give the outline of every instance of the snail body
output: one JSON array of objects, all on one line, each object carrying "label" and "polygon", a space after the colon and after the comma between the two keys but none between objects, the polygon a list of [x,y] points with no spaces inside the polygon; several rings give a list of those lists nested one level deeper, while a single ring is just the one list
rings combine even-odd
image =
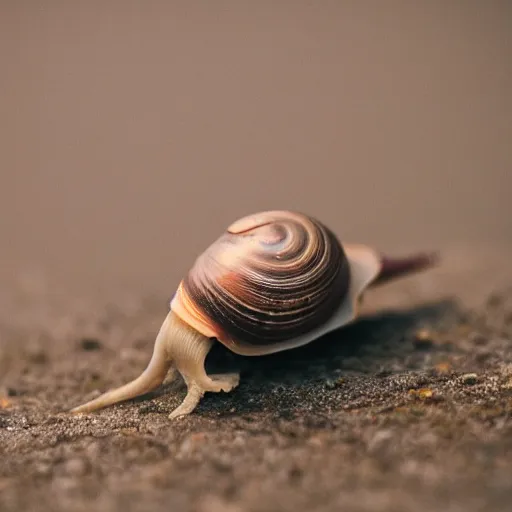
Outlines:
[{"label": "snail body", "polygon": [[172,366],[178,370],[187,385],[187,394],[182,404],[171,413],[170,418],[182,417],[192,412],[205,392],[230,391],[239,384],[239,374],[209,376],[205,373],[204,361],[213,344],[218,341],[235,353],[246,356],[265,355],[302,346],[353,321],[357,316],[359,302],[364,291],[370,286],[429,267],[436,261],[436,254],[421,254],[403,259],[388,259],[366,245],[342,244],[329,228],[311,216],[291,211],[266,211],[244,217],[236,221],[198,257],[179,285],[170,303],[170,308],[157,336],[152,357],[146,369],[137,379],[73,409],[73,413],[88,412],[147,393],[159,386]]}]

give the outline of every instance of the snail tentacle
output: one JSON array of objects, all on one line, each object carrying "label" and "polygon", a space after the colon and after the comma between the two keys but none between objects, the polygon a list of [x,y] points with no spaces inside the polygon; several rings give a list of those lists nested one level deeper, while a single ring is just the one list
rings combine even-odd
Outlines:
[{"label": "snail tentacle", "polygon": [[440,256],[438,252],[423,252],[401,257],[393,257],[382,254],[380,256],[381,264],[381,268],[378,275],[371,285],[374,287],[402,277],[406,277],[412,274],[425,270],[434,266],[439,262]]},{"label": "snail tentacle", "polygon": [[168,315],[162,325],[156,339],[152,356],[150,361],[147,367],[141,375],[132,381],[118,388],[108,391],[96,398],[70,410],[71,413],[87,413],[124,401],[143,395],[152,391],[162,384],[171,367],[172,361],[168,355],[168,336],[172,322],[170,316]]}]

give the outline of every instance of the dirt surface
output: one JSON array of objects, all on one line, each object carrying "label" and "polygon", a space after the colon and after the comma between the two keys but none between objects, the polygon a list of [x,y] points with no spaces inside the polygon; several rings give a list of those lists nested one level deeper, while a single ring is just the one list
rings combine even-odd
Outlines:
[{"label": "dirt surface", "polygon": [[[491,245],[512,242],[512,78],[512,2],[500,0],[445,2],[317,2],[44,2],[27,0],[0,4],[0,511],[211,512],[273,511],[414,512],[491,512],[512,510],[512,248]],[[443,265],[437,270],[378,289],[365,297],[364,319],[309,346],[258,360],[233,357],[219,346],[208,359],[209,372],[242,369],[241,384],[232,394],[207,394],[193,415],[172,423],[167,416],[186,396],[182,382],[166,383],[157,393],[88,415],[71,417],[64,411],[137,376],[145,367],[174,289],[194,258],[239,217],[271,208],[307,212],[330,227],[343,242],[366,243],[387,252],[442,249]]]},{"label": "dirt surface", "polygon": [[74,292],[22,275],[1,293],[0,414],[0,511],[39,510],[163,511],[167,510],[228,511],[314,510],[375,511],[509,511],[512,495],[512,285],[508,262],[511,250],[482,254],[445,250],[444,265],[434,272],[388,285],[367,295],[365,318],[304,348],[260,359],[234,357],[219,345],[207,360],[209,372],[241,368],[241,386],[230,394],[207,394],[193,415],[171,423],[167,416],[186,394],[181,381],[165,384],[157,393],[89,415],[72,417],[62,411],[139,374],[151,354],[153,340],[166,311],[167,296],[160,292],[148,294],[107,283],[102,290]]}]

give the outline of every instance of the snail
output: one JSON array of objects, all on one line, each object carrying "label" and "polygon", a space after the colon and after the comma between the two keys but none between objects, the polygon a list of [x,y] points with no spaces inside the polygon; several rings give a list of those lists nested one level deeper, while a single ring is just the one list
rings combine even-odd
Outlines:
[{"label": "snail", "polygon": [[206,357],[215,342],[220,342],[233,352],[243,356],[265,355],[299,347],[352,322],[357,318],[363,293],[371,287],[433,266],[438,258],[437,253],[421,253],[404,258],[388,258],[369,246],[358,244],[342,244],[334,233],[317,219],[299,212],[275,210],[256,213],[236,220],[199,256],[179,284],[157,336],[148,366],[137,379],[70,410],[74,413],[89,412],[145,394],[159,387],[171,368],[180,373],[187,387],[187,392],[183,402],[170,413],[169,419],[183,417],[193,412],[206,392],[229,392],[239,385],[239,374],[207,375],[204,366]]}]

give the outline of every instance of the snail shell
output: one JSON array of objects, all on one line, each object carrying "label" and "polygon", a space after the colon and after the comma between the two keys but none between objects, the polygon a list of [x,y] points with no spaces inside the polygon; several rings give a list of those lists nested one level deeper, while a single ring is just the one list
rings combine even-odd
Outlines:
[{"label": "snail shell", "polygon": [[195,263],[181,282],[171,302],[171,310],[189,325],[208,338],[215,338],[236,353],[244,355],[264,355],[302,345],[349,322],[355,317],[358,299],[363,290],[380,272],[380,260],[377,253],[364,246],[343,246],[331,230],[311,216],[289,211],[267,211],[244,217],[235,222],[196,259]]}]

